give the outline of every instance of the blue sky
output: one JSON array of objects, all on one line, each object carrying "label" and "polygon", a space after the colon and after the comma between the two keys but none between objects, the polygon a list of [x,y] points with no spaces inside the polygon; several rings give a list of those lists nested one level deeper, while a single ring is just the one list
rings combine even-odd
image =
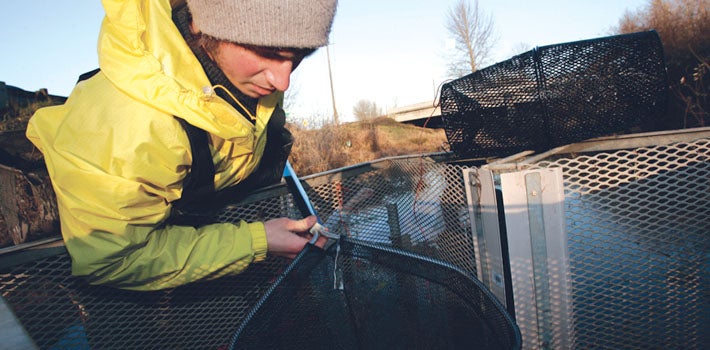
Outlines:
[{"label": "blue sky", "polygon": [[[452,43],[444,27],[446,10],[457,0],[340,0],[331,36],[330,54],[337,108],[342,120],[352,120],[352,106],[360,99],[372,100],[385,110],[435,99],[438,86],[445,80],[445,53]],[[79,74],[97,67],[96,42],[103,13],[99,0],[0,0],[0,21],[6,30],[0,56],[0,81],[31,91],[46,87],[51,94],[68,95]],[[518,53],[521,46],[532,47],[592,38],[609,35],[626,10],[638,10],[649,0],[527,0],[479,0],[479,8],[492,16],[498,40],[490,64],[504,60]],[[326,52],[323,48],[305,61],[294,74],[292,85],[293,94],[290,114],[296,118],[315,121],[332,115],[332,109]]]}]

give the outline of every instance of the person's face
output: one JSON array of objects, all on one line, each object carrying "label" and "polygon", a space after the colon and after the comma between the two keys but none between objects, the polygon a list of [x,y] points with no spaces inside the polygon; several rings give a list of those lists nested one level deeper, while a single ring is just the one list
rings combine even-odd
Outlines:
[{"label": "person's face", "polygon": [[226,42],[220,42],[215,50],[209,53],[211,57],[233,85],[246,95],[253,98],[259,98],[270,94],[277,90],[284,91],[289,87],[291,74],[305,56],[303,52],[290,50],[247,46]]}]

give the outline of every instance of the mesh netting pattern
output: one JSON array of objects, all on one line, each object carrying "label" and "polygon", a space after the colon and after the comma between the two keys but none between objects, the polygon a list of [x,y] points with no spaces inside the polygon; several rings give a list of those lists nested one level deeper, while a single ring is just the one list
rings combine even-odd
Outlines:
[{"label": "mesh netting pattern", "polygon": [[[468,217],[460,167],[437,163],[424,156],[381,161],[340,172],[311,177],[304,186],[326,226],[352,240],[394,249],[404,256],[408,253],[438,261],[449,267],[447,274],[455,276],[445,280],[428,279],[415,274],[392,271],[397,265],[379,263],[361,249],[343,247],[345,288],[352,288],[350,304],[391,300],[395,294],[376,293],[380,288],[405,295],[398,296],[408,301],[406,313],[418,310],[416,319],[403,318],[401,314],[391,316],[398,322],[414,322],[411,326],[403,323],[389,339],[388,344],[412,344],[417,335],[404,336],[407,331],[429,329],[430,340],[448,348],[455,347],[462,333],[454,321],[466,320],[483,331],[498,332],[514,339],[494,343],[482,339],[478,348],[515,348],[516,327],[504,315],[496,302],[484,302],[485,292],[474,290],[480,285],[469,277],[475,275],[472,234]],[[275,257],[251,266],[242,274],[157,292],[135,292],[92,286],[70,275],[70,261],[64,247],[34,251],[18,251],[0,256],[0,292],[37,345],[42,349],[59,348],[220,349],[228,347],[232,337],[261,303],[268,309],[272,302],[264,303],[262,298],[277,286],[283,272],[294,267],[289,261]],[[302,286],[285,302],[302,313],[280,318],[275,326],[289,331],[280,333],[278,342],[292,340],[290,348],[318,348],[318,344],[331,344],[331,338],[319,330],[325,327],[344,336],[340,348],[353,348],[351,327],[342,324],[342,314],[334,314],[332,319],[324,318],[321,304],[336,302],[325,296],[324,290],[332,291],[332,255],[315,260],[319,265],[309,271],[307,264],[297,269],[311,272]],[[281,216],[300,217],[291,197],[283,185],[256,194],[219,214],[216,220],[228,222],[265,220]],[[358,338],[370,345],[381,331],[373,327],[385,321],[381,320],[366,331],[367,324],[358,324]],[[361,310],[374,313],[360,317],[377,318],[383,309],[360,306]],[[417,288],[410,290],[385,286],[396,280]],[[446,333],[438,324],[438,320],[451,321],[453,329]],[[421,327],[428,317],[433,328]],[[394,253],[378,253],[379,257],[394,257]],[[336,303],[329,306],[335,309],[346,306]],[[495,316],[484,326],[483,318]],[[469,288],[475,288],[465,292],[452,292]],[[432,269],[440,269],[438,263],[432,265]],[[391,325],[382,330],[394,331]]]},{"label": "mesh netting pattern", "polygon": [[598,136],[627,132],[635,128],[646,131],[656,130],[665,108],[667,89],[663,50],[658,35],[651,31],[540,47],[443,85],[441,95],[441,110],[447,136],[452,150],[461,157],[471,158],[507,156],[525,150],[543,151],[559,146]]},{"label": "mesh netting pattern", "polygon": [[[710,301],[708,297],[710,274],[710,157],[710,139],[701,139],[692,142],[583,155],[560,155],[538,162],[532,167],[561,167],[564,173],[566,230],[568,235],[570,296],[573,314],[571,322],[574,326],[574,349],[706,349],[710,336],[707,326],[710,321]],[[520,323],[521,331],[526,332],[526,326]]]},{"label": "mesh netting pattern", "polygon": [[[402,251],[351,240],[343,238],[337,255],[333,254],[337,246],[332,246],[327,257],[321,249],[309,247],[297,260],[294,268],[274,289],[234,337],[231,345],[241,349],[511,349],[519,346],[520,340],[506,312],[476,279],[448,264]],[[343,288],[336,288],[335,272],[342,274]],[[295,324],[306,324],[308,329],[304,330]]]},{"label": "mesh netting pattern", "polygon": [[105,349],[109,348],[162,349],[216,349],[227,344],[230,337],[251,306],[256,303],[264,289],[286,264],[279,260],[272,260],[246,272],[242,275],[223,278],[212,282],[196,283],[172,290],[153,292],[137,292],[117,290],[112,288],[91,286],[70,275],[70,259],[66,253],[62,253],[3,270],[0,274],[0,290],[3,296],[38,347],[42,349]]}]

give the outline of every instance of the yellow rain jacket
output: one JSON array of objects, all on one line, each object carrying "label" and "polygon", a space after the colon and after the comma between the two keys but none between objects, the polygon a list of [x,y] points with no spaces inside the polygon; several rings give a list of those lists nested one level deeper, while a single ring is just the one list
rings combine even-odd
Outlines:
[{"label": "yellow rain jacket", "polygon": [[163,0],[103,0],[106,16],[102,24],[98,45],[100,73],[77,84],[65,104],[38,110],[28,124],[27,137],[43,152],[58,201],[62,235],[71,257],[73,274],[86,277],[92,284],[105,284],[125,289],[152,290],[173,287],[193,281],[241,272],[251,263],[265,258],[267,246],[263,223],[218,223],[198,228],[175,226],[156,229],[157,225],[170,215],[171,203],[181,197],[182,183],[193,161],[188,139],[176,116],[209,133],[215,170],[215,189],[220,190],[233,185],[246,178],[258,165],[266,141],[265,128],[274,109],[282,103],[283,93],[275,93],[260,99],[253,124],[213,92],[206,74],[172,21],[171,12],[177,1]]}]

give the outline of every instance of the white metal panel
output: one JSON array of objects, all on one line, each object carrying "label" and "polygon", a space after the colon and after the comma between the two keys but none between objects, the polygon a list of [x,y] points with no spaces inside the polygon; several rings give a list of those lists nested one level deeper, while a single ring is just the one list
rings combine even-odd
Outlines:
[{"label": "white metal panel", "polygon": [[474,241],[474,245],[478,278],[487,286],[503,305],[507,306],[505,282],[505,275],[497,203],[493,173],[488,170],[471,168],[463,170],[465,182],[469,212]]},{"label": "white metal panel", "polygon": [[569,342],[569,306],[567,300],[567,245],[564,224],[564,193],[561,169],[557,168],[544,169],[506,173],[500,175],[511,268],[511,274],[516,320],[521,330],[525,347],[532,349],[567,349]]}]

